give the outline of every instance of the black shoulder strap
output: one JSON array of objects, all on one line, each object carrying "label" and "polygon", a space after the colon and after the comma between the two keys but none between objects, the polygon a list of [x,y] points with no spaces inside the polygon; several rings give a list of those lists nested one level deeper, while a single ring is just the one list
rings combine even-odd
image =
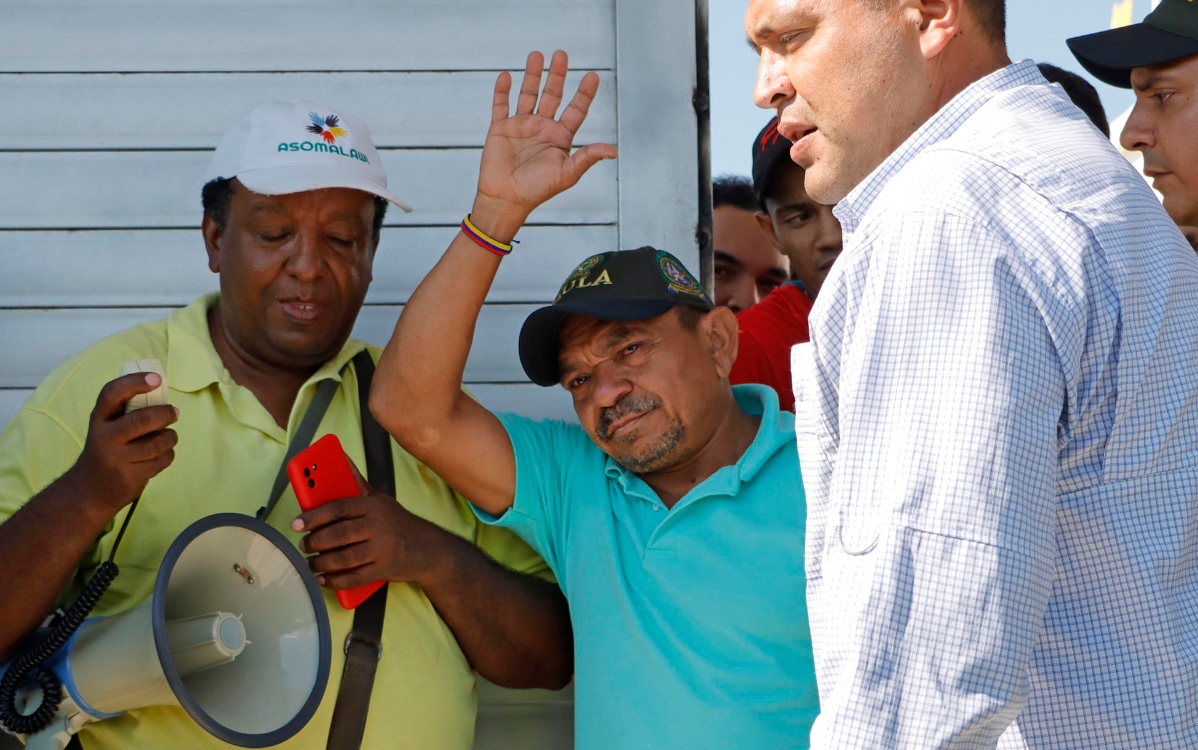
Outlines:
[{"label": "black shoulder strap", "polygon": [[[345,664],[328,736],[327,749],[332,750],[358,750],[362,743],[377,666],[382,650],[381,638],[389,586],[383,586],[355,610],[353,625],[345,643]],[[389,435],[373,417],[368,408],[370,386],[375,368],[373,360],[368,350],[363,350],[353,359],[359,390],[361,420],[368,481],[373,487],[390,496],[395,497],[394,469]]]},{"label": "black shoulder strap", "polygon": [[366,457],[367,478],[371,485],[385,494],[394,497],[396,491],[394,469],[390,436],[369,411],[369,394],[375,367],[373,360],[368,350],[364,349],[353,358],[359,393],[362,431]]},{"label": "black shoulder strap", "polygon": [[[296,455],[308,447],[341,383],[333,378],[327,378],[319,384],[288,448],[279,469],[267,503],[256,514],[256,518],[265,521],[270,515],[288,484],[287,466]],[[349,363],[341,371],[343,378]]]},{"label": "black shoulder strap", "polygon": [[[357,750],[361,747],[377,665],[382,649],[381,639],[388,586],[383,586],[356,609],[352,629],[345,642],[346,661],[332,719],[327,746],[331,750]],[[395,497],[394,469],[389,435],[373,417],[368,408],[370,386],[375,366],[369,351],[364,349],[353,360],[359,389],[360,411],[368,481],[374,488]],[[290,444],[267,503],[255,515],[264,521],[276,505],[288,482],[285,468],[292,458],[309,445],[341,383],[331,377],[320,384]],[[69,744],[69,750],[83,750],[77,734],[73,735]],[[342,376],[348,367],[342,368]]]}]

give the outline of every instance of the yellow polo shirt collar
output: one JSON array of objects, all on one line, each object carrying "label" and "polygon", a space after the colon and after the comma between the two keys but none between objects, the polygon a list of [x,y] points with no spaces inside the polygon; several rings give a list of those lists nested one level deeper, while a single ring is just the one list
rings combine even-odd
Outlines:
[{"label": "yellow polo shirt collar", "polygon": [[337,355],[322,365],[301,387],[288,421],[290,430],[282,429],[249,389],[236,383],[224,365],[212,342],[207,318],[209,310],[219,302],[220,292],[214,292],[200,297],[187,306],[172,313],[167,320],[169,347],[169,361],[164,363],[169,390],[192,394],[214,385],[219,388],[223,399],[239,422],[256,429],[284,445],[290,442],[293,429],[299,425],[318,384],[325,379],[342,380],[341,372],[346,363],[366,347],[365,343],[349,338]]}]

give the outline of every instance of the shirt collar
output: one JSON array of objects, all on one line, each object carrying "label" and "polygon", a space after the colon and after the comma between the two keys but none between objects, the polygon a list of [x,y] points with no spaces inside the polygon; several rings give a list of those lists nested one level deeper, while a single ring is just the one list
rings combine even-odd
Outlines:
[{"label": "shirt collar", "polygon": [[[726,495],[736,496],[741,484],[750,481],[776,451],[794,440],[794,415],[788,412],[781,412],[777,395],[773,389],[763,385],[748,384],[731,387],[739,407],[748,415],[762,418],[754,440],[734,465],[723,467],[691,490],[678,505],[696,496]],[[606,475],[620,482],[624,492],[654,500],[655,496],[638,475],[626,469],[608,455],[606,462]]]},{"label": "shirt collar", "polygon": [[909,162],[931,146],[949,137],[980,108],[998,93],[1020,86],[1045,82],[1033,60],[1023,60],[999,70],[975,82],[962,91],[928,120],[835,207],[833,211],[847,234],[854,231],[888,182]]},{"label": "shirt collar", "polygon": [[[172,312],[168,319],[168,358],[166,370],[169,389],[183,392],[198,392],[213,384],[235,386],[212,342],[207,320],[208,312],[220,299],[220,292],[212,292],[198,298],[186,307]],[[367,345],[350,337],[335,357],[327,361],[312,375],[301,389],[301,393],[311,385],[330,377],[340,382],[342,367]]]}]

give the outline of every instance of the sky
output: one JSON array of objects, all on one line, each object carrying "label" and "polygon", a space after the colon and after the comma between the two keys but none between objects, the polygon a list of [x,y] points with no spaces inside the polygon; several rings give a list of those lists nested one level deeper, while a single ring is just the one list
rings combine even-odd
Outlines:
[{"label": "sky", "polygon": [[[758,58],[745,41],[743,18],[747,0],[709,0],[710,79],[712,108],[711,125],[712,174],[750,174],[750,151],[753,138],[772,115],[755,107],[751,98]],[[1115,0],[1007,0],[1007,33],[1009,54],[1013,60],[1031,58],[1038,62],[1049,62],[1084,75],[1099,89],[1109,119],[1113,119],[1133,104],[1131,92],[1101,84],[1085,73],[1065,45],[1065,38],[1109,29]],[[1138,22],[1153,9],[1151,0],[1133,0],[1133,19]]]}]

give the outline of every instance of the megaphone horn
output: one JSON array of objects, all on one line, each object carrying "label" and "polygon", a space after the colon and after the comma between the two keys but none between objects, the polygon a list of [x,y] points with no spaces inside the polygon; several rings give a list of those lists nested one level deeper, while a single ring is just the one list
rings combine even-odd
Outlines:
[{"label": "megaphone horn", "polygon": [[[180,705],[202,728],[222,741],[242,747],[264,747],[279,744],[300,731],[315,713],[327,686],[331,652],[329,624],[323,598],[304,558],[280,532],[250,516],[220,513],[192,524],[172,543],[159,570],[152,598],[128,613],[86,621],[48,664],[67,693],[50,725],[27,737],[28,750],[60,748],[87,722],[108,719],[137,708],[167,704]],[[31,701],[26,714],[38,707]]]}]

